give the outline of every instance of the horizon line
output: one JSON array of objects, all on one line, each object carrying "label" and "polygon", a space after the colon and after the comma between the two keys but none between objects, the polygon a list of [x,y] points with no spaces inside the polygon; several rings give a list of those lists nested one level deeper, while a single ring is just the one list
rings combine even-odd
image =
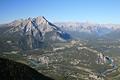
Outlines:
[{"label": "horizon line", "polygon": [[[46,18],[44,15],[43,18],[44,16],[46,20],[47,19],[49,22],[56,23],[85,23],[98,24],[113,24],[120,25],[120,23],[119,22],[115,23],[117,22],[107,22],[109,21],[102,23],[104,22],[96,22],[93,20],[57,20],[59,19],[55,20],[51,20]],[[36,17],[26,17],[13,19],[1,22],[0,21],[0,25],[3,24],[7,24],[12,22],[16,20],[22,20],[23,19],[24,20],[30,18],[35,18],[40,17],[38,16]],[[42,17],[42,16],[41,16],[41,17]]]}]

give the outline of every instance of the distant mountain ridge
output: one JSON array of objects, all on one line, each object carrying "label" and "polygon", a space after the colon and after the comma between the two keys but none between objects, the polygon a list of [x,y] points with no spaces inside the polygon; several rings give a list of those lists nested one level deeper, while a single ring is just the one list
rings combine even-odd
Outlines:
[{"label": "distant mountain ridge", "polygon": [[97,30],[103,29],[107,29],[118,30],[119,29],[120,31],[120,24],[99,24],[93,23],[83,22],[85,23],[77,22],[59,22],[54,24],[57,24],[55,25],[62,27],[60,28],[68,29],[72,31],[74,30],[75,32],[76,30],[80,32],[84,31],[87,32],[85,31],[91,32]]},{"label": "distant mountain ridge", "polygon": [[118,34],[119,31],[120,33],[120,24],[98,24],[86,22],[82,23],[78,22],[61,22],[63,23],[57,22],[59,23],[55,23],[58,27],[59,25],[61,29],[69,33],[70,35],[71,33],[71,36],[75,37],[73,36],[78,35],[80,38],[80,34],[82,37],[82,35],[86,35],[86,37],[92,36],[97,37],[109,37],[110,34],[112,37],[112,34]]}]

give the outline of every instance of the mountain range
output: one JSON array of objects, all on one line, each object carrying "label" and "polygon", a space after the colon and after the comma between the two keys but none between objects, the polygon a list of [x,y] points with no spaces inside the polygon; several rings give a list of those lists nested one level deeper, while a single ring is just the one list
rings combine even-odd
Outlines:
[{"label": "mountain range", "polygon": [[55,23],[55,24],[61,28],[63,30],[68,32],[72,37],[79,38],[79,39],[82,38],[88,38],[86,39],[93,38],[107,38],[109,39],[114,38],[118,38],[116,39],[120,38],[120,36],[118,36],[120,33],[120,24],[99,24],[87,22],[81,23],[83,22],[62,22],[60,23],[61,22]]},{"label": "mountain range", "polygon": [[11,23],[0,25],[0,36],[2,40],[5,40],[2,43],[1,41],[2,45],[6,39],[9,43],[9,41],[14,42],[14,45],[18,47],[18,49],[21,48],[23,50],[34,49],[49,46],[49,48],[51,44],[57,42],[64,42],[69,41],[73,39],[103,39],[120,39],[120,35],[119,37],[120,31],[120,25],[118,24],[98,24],[86,22],[82,23],[78,22],[64,22],[52,23],[47,20],[44,16],[40,16],[35,18],[22,19],[16,20],[11,22]]},{"label": "mountain range", "polygon": [[63,42],[68,41],[72,39],[100,39],[98,38],[107,39],[120,39],[120,35],[119,37],[120,31],[120,25],[118,24],[98,24],[86,22],[82,23],[78,22],[62,22],[54,23],[54,24],[50,22],[43,16],[41,16],[34,18],[22,19],[16,20],[11,22],[11,23],[0,25],[0,37],[3,38],[7,39],[9,41],[15,42],[15,44],[23,50],[32,49],[40,48],[41,47],[45,47],[49,45],[51,45],[51,43],[58,42]]}]

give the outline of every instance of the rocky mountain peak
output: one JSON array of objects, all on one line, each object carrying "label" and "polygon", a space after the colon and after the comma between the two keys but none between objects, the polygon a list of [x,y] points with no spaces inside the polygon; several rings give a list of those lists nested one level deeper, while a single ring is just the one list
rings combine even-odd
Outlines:
[{"label": "rocky mountain peak", "polygon": [[38,25],[42,24],[45,25],[46,24],[47,26],[48,22],[45,18],[44,16],[40,16],[36,18],[35,19],[35,20]]},{"label": "rocky mountain peak", "polygon": [[33,18],[29,17],[28,20],[31,21],[32,19]]},{"label": "rocky mountain peak", "polygon": [[28,20],[27,26],[32,26],[32,24],[31,20],[32,19]]}]

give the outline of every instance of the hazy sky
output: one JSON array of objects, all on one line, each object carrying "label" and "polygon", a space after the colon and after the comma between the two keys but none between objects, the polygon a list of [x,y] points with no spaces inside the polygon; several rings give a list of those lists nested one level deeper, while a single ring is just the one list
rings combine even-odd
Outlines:
[{"label": "hazy sky", "polygon": [[54,22],[74,21],[81,22],[87,21],[101,23],[120,23],[120,0],[0,0],[0,23],[4,23],[12,21],[16,19],[25,18],[23,19],[30,17],[45,16],[49,21]]}]

